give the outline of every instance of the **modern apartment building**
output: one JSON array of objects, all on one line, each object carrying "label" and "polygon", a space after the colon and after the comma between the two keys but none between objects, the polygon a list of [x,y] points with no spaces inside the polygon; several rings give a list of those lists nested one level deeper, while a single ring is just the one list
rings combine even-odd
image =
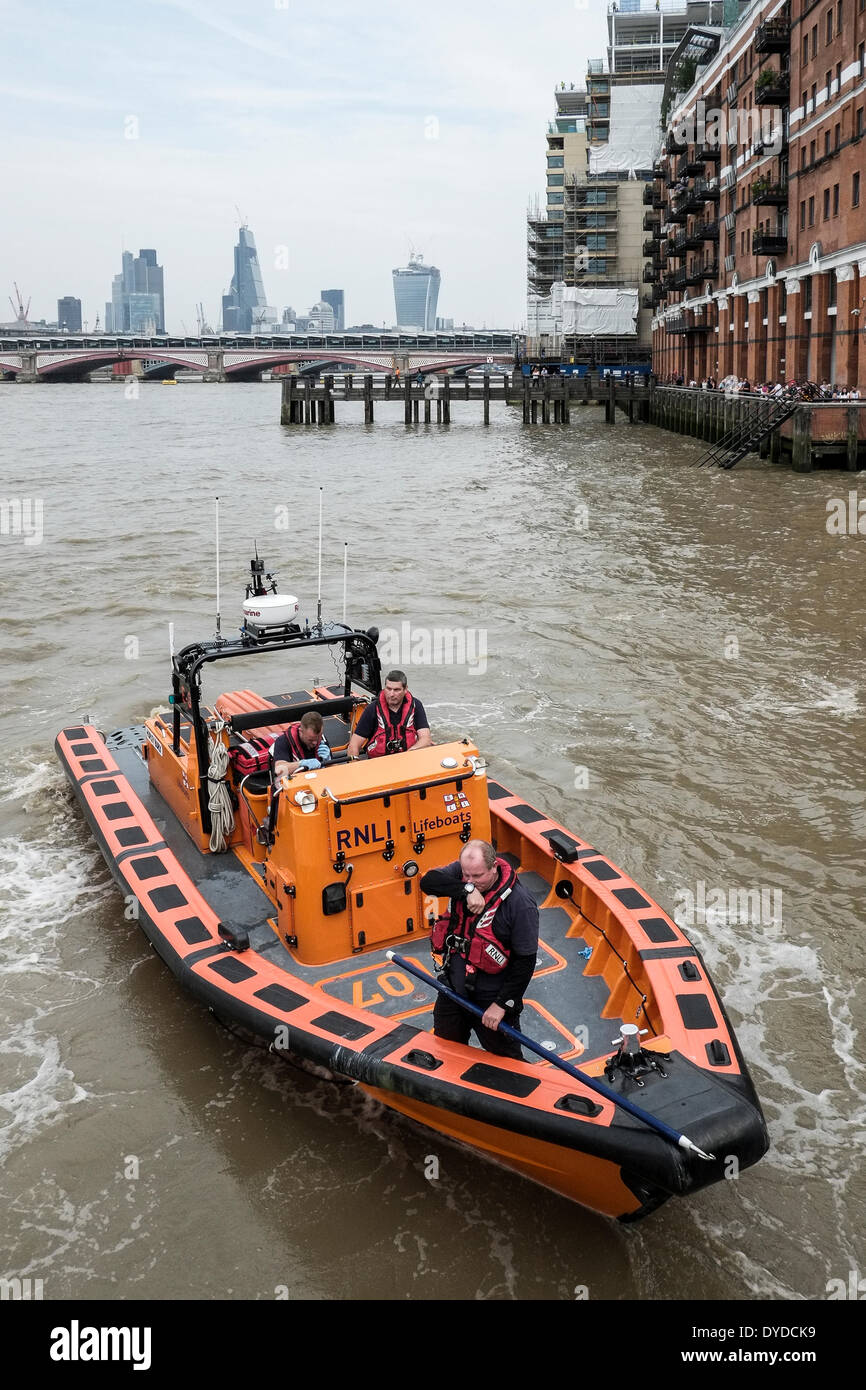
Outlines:
[{"label": "modern apartment building", "polygon": [[866,0],[754,0],[739,22],[719,35],[684,99],[672,110],[664,154],[649,194],[658,223],[653,236],[659,248],[652,273],[657,309],[653,333],[655,372],[691,380],[735,374],[751,383],[796,379],[866,387],[866,346],[861,346],[861,317],[866,298],[866,140]]}]

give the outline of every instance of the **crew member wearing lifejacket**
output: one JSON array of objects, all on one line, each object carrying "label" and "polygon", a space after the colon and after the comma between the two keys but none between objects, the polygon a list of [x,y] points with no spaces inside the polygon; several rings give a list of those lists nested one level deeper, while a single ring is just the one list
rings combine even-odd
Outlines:
[{"label": "crew member wearing lifejacket", "polygon": [[285,776],[289,776],[300,768],[315,770],[331,760],[331,751],[323,735],[323,719],[319,711],[309,711],[277,738],[273,746],[274,775],[278,781]]},{"label": "crew member wearing lifejacket", "polygon": [[423,892],[451,898],[450,912],[434,925],[431,942],[434,955],[443,957],[442,981],[456,993],[471,1000],[485,1011],[481,1021],[447,997],[437,994],[433,1020],[435,1036],[467,1044],[473,1028],[483,1047],[498,1055],[524,1059],[517,1041],[497,1031],[502,1021],[517,1027],[525,993],[537,961],[539,922],[538,907],[506,860],[498,857],[493,846],[482,839],[468,841],[458,861],[425,873],[419,883]]},{"label": "crew member wearing lifejacket", "polygon": [[423,705],[408,692],[408,679],[403,671],[393,670],[387,675],[383,689],[376,702],[367,706],[349,740],[347,752],[350,759],[359,757],[365,743],[367,756],[373,757],[407,750],[432,746],[433,742]]}]

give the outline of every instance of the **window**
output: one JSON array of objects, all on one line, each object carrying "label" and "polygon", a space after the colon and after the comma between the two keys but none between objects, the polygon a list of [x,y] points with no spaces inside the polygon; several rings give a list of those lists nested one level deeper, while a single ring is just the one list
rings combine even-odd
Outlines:
[{"label": "window", "polygon": [[806,203],[804,199],[800,203],[800,229],[805,229],[806,223]]},{"label": "window", "polygon": [[607,237],[605,233],[587,234],[586,244],[588,249],[595,250],[606,250]]},{"label": "window", "polygon": [[831,71],[827,70],[825,74],[825,82],[826,94],[828,98],[830,94],[831,76]]},{"label": "window", "polygon": [[807,100],[807,93],[804,89],[801,93],[801,103],[804,113],[805,113],[806,104]]},{"label": "window", "polygon": [[828,295],[827,303],[829,308],[837,305],[837,280],[835,270],[830,270],[828,277],[828,283],[827,287]]},{"label": "window", "polygon": [[816,142],[814,139],[810,141],[810,147],[809,160],[810,164],[814,164],[815,160],[816,146]]},{"label": "window", "polygon": [[834,146],[835,150],[839,150],[841,141],[841,123],[836,123],[834,130]]},{"label": "window", "polygon": [[779,315],[785,315],[787,306],[787,290],[786,283],[784,280],[779,282],[778,289],[778,311]]},{"label": "window", "polygon": [[808,226],[814,226],[815,202],[814,195],[809,197],[808,204]]},{"label": "window", "polygon": [[823,219],[828,221],[830,214],[830,189],[825,187],[823,194]]},{"label": "window", "polygon": [[803,303],[803,309],[804,313],[812,310],[812,281],[811,277],[806,277],[803,281],[802,285]]},{"label": "window", "polygon": [[564,187],[564,174],[548,173],[547,183],[551,187]]},{"label": "window", "polygon": [[836,67],[835,74],[835,78],[837,85],[837,89],[841,88],[841,73],[842,67],[841,62],[837,62]]},{"label": "window", "polygon": [[547,196],[547,202],[551,205],[559,205],[564,204],[564,193],[549,192]]},{"label": "window", "polygon": [[549,155],[547,158],[547,164],[549,169],[560,169],[564,168],[564,156],[560,155],[553,156]]},{"label": "window", "polygon": [[801,63],[801,67],[806,67],[808,60],[808,40],[807,38],[802,42]]},{"label": "window", "polygon": [[864,76],[864,59],[866,59],[866,44],[860,43],[858,51],[859,76]]},{"label": "window", "polygon": [[811,34],[812,45],[811,46],[811,54],[813,60],[816,57],[817,51],[817,35],[818,29],[816,24],[812,29]]},{"label": "window", "polygon": [[813,82],[811,90],[811,101],[814,109],[816,96],[817,88],[817,84]]},{"label": "window", "polygon": [[842,30],[843,0],[837,0],[836,15],[836,26],[837,34],[841,34]]},{"label": "window", "polygon": [[839,209],[839,185],[837,182],[833,187],[833,214],[834,216],[838,215]]},{"label": "window", "polygon": [[806,151],[805,146],[801,146],[800,151],[800,169],[803,170],[805,169],[806,157]]},{"label": "window", "polygon": [[852,180],[852,192],[851,203],[853,208],[859,206],[860,196],[860,171],[853,173]]},{"label": "window", "polygon": [[591,263],[591,267],[592,272],[598,275],[603,275],[607,273],[607,268],[606,259],[602,258],[594,259]]},{"label": "window", "polygon": [[825,157],[829,155],[830,151],[830,133],[829,129],[825,132],[824,139],[824,153]]},{"label": "window", "polygon": [[856,135],[859,137],[863,135],[864,127],[864,109],[862,106],[857,109],[856,124]]},{"label": "window", "polygon": [[828,44],[832,41],[833,33],[833,12],[831,7],[826,13],[826,43]]}]

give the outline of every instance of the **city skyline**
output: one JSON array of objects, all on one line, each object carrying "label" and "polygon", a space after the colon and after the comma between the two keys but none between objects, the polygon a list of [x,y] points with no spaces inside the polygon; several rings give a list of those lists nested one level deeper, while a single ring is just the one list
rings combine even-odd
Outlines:
[{"label": "city skyline", "polygon": [[[539,150],[555,84],[584,80],[587,57],[604,50],[606,6],[579,8],[569,0],[531,18],[515,0],[470,10],[446,0],[437,12],[442,28],[460,37],[447,47],[432,39],[427,16],[409,10],[399,22],[362,15],[340,0],[313,19],[273,0],[239,16],[227,0],[154,0],[148,8],[148,44],[142,44],[134,12],[95,0],[84,16],[50,0],[37,16],[19,0],[3,5],[4,45],[16,61],[0,81],[0,107],[6,113],[6,183],[21,190],[0,245],[0,277],[32,299],[31,318],[53,320],[59,296],[73,294],[91,327],[104,306],[122,246],[157,247],[168,278],[167,330],[195,329],[198,302],[213,325],[231,277],[231,250],[240,220],[254,229],[269,304],[307,306],[319,301],[323,284],[343,286],[352,322],[392,323],[392,267],[406,263],[412,243],[445,272],[448,287],[439,312],[479,325],[512,327],[525,319],[525,210],[528,191],[539,187]],[[64,256],[59,284],[56,226],[63,211]]]}]

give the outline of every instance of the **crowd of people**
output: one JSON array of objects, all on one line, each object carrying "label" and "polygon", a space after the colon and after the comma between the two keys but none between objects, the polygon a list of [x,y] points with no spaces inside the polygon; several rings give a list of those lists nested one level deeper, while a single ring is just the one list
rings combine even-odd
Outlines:
[{"label": "crowd of people", "polygon": [[800,381],[751,383],[748,379],[730,375],[720,380],[708,376],[699,382],[694,379],[688,381],[681,375],[671,374],[664,380],[664,384],[713,391],[721,391],[727,394],[753,394],[776,398],[797,399],[816,402],[861,399],[861,393],[858,387],[849,388],[828,382],[819,383],[808,381]]}]

